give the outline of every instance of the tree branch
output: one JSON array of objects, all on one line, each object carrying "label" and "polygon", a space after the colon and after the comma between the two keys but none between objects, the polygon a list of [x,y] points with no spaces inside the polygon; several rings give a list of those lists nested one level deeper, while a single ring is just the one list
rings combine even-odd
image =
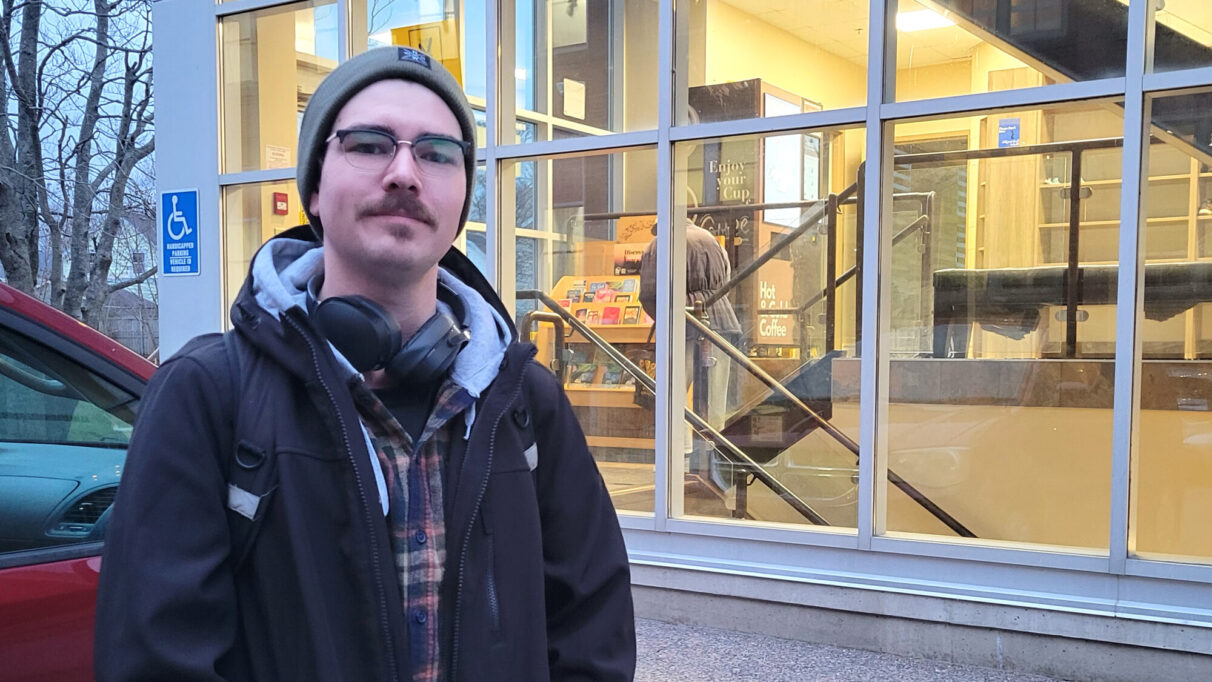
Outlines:
[{"label": "tree branch", "polygon": [[158,266],[154,265],[149,269],[134,277],[109,284],[106,296],[115,292],[144,282],[150,278],[158,272]]}]

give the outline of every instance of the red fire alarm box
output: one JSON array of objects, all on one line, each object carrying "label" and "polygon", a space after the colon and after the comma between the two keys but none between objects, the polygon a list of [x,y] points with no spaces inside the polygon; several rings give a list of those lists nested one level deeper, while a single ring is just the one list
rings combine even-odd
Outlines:
[{"label": "red fire alarm box", "polygon": [[288,195],[284,192],[273,192],[273,211],[274,215],[288,215]]}]

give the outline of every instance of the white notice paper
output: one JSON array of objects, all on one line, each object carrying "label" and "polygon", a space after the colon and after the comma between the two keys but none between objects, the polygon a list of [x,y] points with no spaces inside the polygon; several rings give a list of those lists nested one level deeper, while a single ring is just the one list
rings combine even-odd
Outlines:
[{"label": "white notice paper", "polygon": [[585,118],[585,83],[565,78],[563,81],[563,112],[565,116],[582,120]]}]

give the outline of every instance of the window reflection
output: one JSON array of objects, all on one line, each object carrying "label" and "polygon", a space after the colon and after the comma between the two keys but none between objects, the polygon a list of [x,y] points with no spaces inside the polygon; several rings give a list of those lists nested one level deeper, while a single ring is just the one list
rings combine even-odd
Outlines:
[{"label": "window reflection", "polygon": [[651,147],[618,153],[597,153],[555,158],[525,158],[501,163],[502,218],[513,217],[515,282],[517,289],[516,320],[523,335],[529,335],[539,348],[539,361],[552,365],[562,380],[617,509],[652,513],[654,500],[655,424],[652,393],[642,387],[655,370],[651,320],[640,305],[639,254],[652,238],[655,215],[655,154]]},{"label": "window reflection", "polygon": [[262,244],[272,237],[295,226],[308,223],[298,197],[296,184],[293,180],[225,186],[222,191],[222,202],[224,237],[224,311],[229,309],[245,280],[253,257]]},{"label": "window reflection", "polygon": [[513,106],[507,105],[501,120],[502,138],[507,141],[515,135],[515,117],[537,124],[537,139],[559,139],[561,127],[566,137],[655,128],[657,105],[657,82],[658,4],[647,0],[526,0],[508,5],[505,22],[512,16],[514,65],[502,67],[502,88],[514,98]]},{"label": "window reflection", "polygon": [[1155,11],[1154,44],[1154,70],[1159,72],[1212,65],[1212,6],[1204,0],[1167,0],[1163,3],[1158,3]]},{"label": "window reflection", "polygon": [[468,96],[482,102],[486,95],[486,13],[482,0],[449,0],[433,1],[397,0],[354,0],[350,6],[350,37],[352,52],[356,54],[377,47],[393,45],[406,45],[420,48],[445,66],[463,86]]},{"label": "window reflection", "polygon": [[[866,93],[868,2],[831,2],[823,12],[822,4],[791,0],[756,3],[714,0],[679,5],[678,20],[685,24],[676,47],[685,100],[678,99],[678,122],[684,123],[776,116],[818,110],[864,105]],[[699,111],[703,93],[722,93],[736,104],[731,108],[710,107],[710,112]],[[795,103],[792,107],[766,106],[756,93],[780,88],[780,100]],[[749,91],[755,96],[746,102],[733,95],[733,91]]]},{"label": "window reflection", "polygon": [[[857,517],[857,395],[838,388],[840,367],[856,358],[861,337],[857,269],[861,228],[858,186],[865,135],[861,129],[823,129],[771,135],[750,135],[679,143],[676,148],[675,185],[684,189],[684,208],[678,209],[679,224],[671,227],[674,240],[686,243],[686,315],[674,320],[685,325],[685,367],[688,408],[683,453],[675,454],[673,470],[686,482],[675,501],[683,514],[811,525],[817,529],[841,528],[853,533]],[[760,103],[773,112],[802,109],[803,101],[754,79],[741,87],[706,86],[691,90],[692,105],[705,120],[719,111],[734,111],[745,102]]]},{"label": "window reflection", "polygon": [[[892,533],[971,537],[980,542],[1008,542],[1102,550],[1107,548],[1116,319],[1116,295],[1123,118],[1117,102],[1101,102],[1030,110],[983,112],[969,117],[898,123],[895,127],[893,186],[884,192],[895,217],[883,236],[892,249],[888,450],[887,529]],[[1186,202],[1172,202],[1169,160],[1160,156],[1147,190],[1161,198],[1145,229],[1151,234],[1169,234]],[[947,515],[927,513],[926,498]]]},{"label": "window reflection", "polygon": [[1148,167],[1166,172],[1165,192],[1159,192],[1153,181],[1143,199],[1151,224],[1161,220],[1153,216],[1167,215],[1167,230],[1145,229],[1144,318],[1141,323],[1143,354],[1140,370],[1140,445],[1132,470],[1132,495],[1130,505],[1130,551],[1145,558],[1212,563],[1212,538],[1202,529],[1212,509],[1212,467],[1208,466],[1206,453],[1212,441],[1212,420],[1208,399],[1212,398],[1212,317],[1212,262],[1208,262],[1207,234],[1212,226],[1212,160],[1206,135],[1212,128],[1212,110],[1207,106],[1208,90],[1153,99],[1153,112],[1165,111],[1175,120],[1177,130],[1204,131],[1197,135],[1167,136],[1148,147]]},{"label": "window reflection", "polygon": [[336,4],[329,2],[301,2],[288,6],[223,17],[220,28],[222,87],[222,170],[227,173],[266,169],[291,169],[295,168],[298,127],[304,108],[317,85],[337,64]]},{"label": "window reflection", "polygon": [[1038,86],[1056,82],[1082,81],[1123,76],[1125,72],[1128,6],[1104,0],[897,0],[897,100],[901,101]]}]

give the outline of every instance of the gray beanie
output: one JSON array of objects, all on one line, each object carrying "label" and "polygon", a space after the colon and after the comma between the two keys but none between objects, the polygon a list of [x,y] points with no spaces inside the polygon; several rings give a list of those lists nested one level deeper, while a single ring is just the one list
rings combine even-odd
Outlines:
[{"label": "gray beanie", "polygon": [[472,184],[476,168],[475,159],[476,129],[473,114],[460,85],[444,66],[423,52],[411,47],[382,47],[367,51],[341,64],[321,82],[307,104],[300,128],[297,157],[297,183],[301,202],[313,230],[322,240],[323,230],[320,218],[309,211],[310,198],[319,186],[321,167],[328,138],[337,115],[346,102],[369,85],[380,80],[399,79],[417,83],[430,89],[446,103],[458,121],[464,140],[472,143],[472,149],[466,161],[467,190],[458,229],[462,230],[467,218],[472,197]]}]

